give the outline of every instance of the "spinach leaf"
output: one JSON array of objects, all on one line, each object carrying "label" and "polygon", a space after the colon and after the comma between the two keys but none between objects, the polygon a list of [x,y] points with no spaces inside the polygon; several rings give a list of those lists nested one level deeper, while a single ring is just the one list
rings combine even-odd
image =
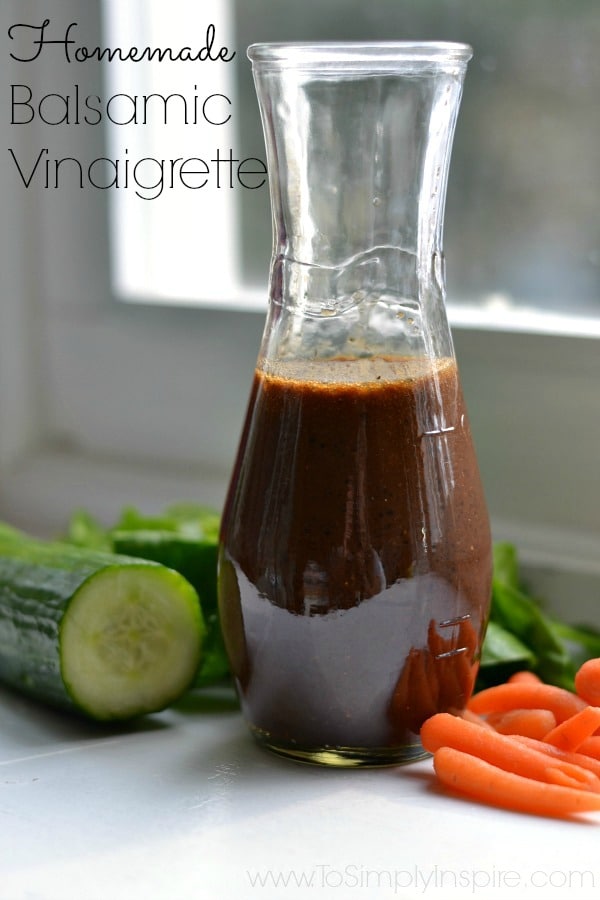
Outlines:
[{"label": "spinach leaf", "polygon": [[[522,586],[516,547],[508,542],[494,544],[494,561],[490,618],[482,652],[478,687],[503,681],[511,671],[521,668],[532,669],[543,681],[573,690],[576,670],[586,659],[600,655],[600,633],[592,627],[567,625],[544,611],[538,599],[534,597]],[[511,642],[507,636],[511,637],[519,644]]]},{"label": "spinach leaf", "polygon": [[520,668],[532,668],[536,663],[536,657],[529,647],[528,647],[513,634],[495,621],[489,621],[480,663],[482,667],[511,663],[519,664]]}]

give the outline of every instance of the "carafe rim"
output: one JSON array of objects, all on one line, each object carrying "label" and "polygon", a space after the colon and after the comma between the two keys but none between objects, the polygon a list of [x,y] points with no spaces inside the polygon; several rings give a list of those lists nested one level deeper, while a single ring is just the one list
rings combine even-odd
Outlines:
[{"label": "carafe rim", "polygon": [[363,71],[367,68],[397,70],[435,68],[450,65],[465,67],[473,55],[472,47],[465,43],[440,41],[317,41],[313,42],[299,41],[295,42],[268,42],[251,44],[247,49],[247,54],[252,63],[264,67],[283,68],[288,67],[308,69],[318,68],[323,69],[327,68]]}]

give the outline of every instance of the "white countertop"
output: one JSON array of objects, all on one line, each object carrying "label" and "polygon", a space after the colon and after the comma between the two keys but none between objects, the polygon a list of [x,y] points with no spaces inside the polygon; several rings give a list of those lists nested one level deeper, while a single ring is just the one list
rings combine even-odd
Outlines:
[{"label": "white countertop", "polygon": [[231,691],[190,694],[184,707],[151,717],[134,728],[100,728],[40,707],[6,691],[0,691],[0,900],[235,900],[286,900],[299,897],[356,900],[367,898],[567,897],[591,899],[600,892],[600,814],[578,822],[548,820],[491,809],[443,794],[435,785],[430,759],[407,767],[375,770],[331,770],[285,761],[256,746],[247,732]]}]

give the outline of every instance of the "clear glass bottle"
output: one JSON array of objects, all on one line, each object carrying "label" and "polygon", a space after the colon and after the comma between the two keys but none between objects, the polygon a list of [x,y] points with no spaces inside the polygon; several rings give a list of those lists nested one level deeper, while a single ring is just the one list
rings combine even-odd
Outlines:
[{"label": "clear glass bottle", "polygon": [[219,608],[226,645],[245,717],[257,740],[275,752],[308,761],[345,766],[395,764],[424,756],[417,734],[424,719],[436,711],[463,708],[472,690],[490,601],[491,547],[488,518],[446,315],[442,226],[450,151],[470,47],[443,43],[255,44],[249,48],[267,147],[273,223],[269,309],[242,436],[223,517],[219,569]]}]

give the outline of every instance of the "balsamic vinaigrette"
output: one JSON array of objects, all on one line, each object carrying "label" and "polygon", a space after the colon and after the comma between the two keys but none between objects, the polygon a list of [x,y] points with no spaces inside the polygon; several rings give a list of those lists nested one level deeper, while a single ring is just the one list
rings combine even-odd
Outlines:
[{"label": "balsamic vinaigrette", "polygon": [[356,765],[410,760],[423,754],[417,735],[423,720],[436,711],[462,708],[471,695],[489,602],[491,570],[491,544],[487,512],[455,362],[450,358],[433,361],[424,357],[382,357],[366,359],[335,359],[267,364],[256,370],[247,417],[222,524],[220,568],[220,612],[229,656],[245,716],[258,740],[277,752],[312,761]]},{"label": "balsamic vinaigrette", "polygon": [[445,271],[442,244],[443,211],[452,139],[471,47],[447,42],[333,42],[323,43],[255,44],[248,48],[265,136],[273,227],[268,312],[243,433],[223,516],[219,560],[219,608],[224,638],[246,721],[257,740],[272,751],[301,760],[341,766],[398,764],[425,755],[418,736],[422,721],[436,711],[463,708],[472,690],[490,601],[491,545],[487,512],[459,381],[445,306]]}]

